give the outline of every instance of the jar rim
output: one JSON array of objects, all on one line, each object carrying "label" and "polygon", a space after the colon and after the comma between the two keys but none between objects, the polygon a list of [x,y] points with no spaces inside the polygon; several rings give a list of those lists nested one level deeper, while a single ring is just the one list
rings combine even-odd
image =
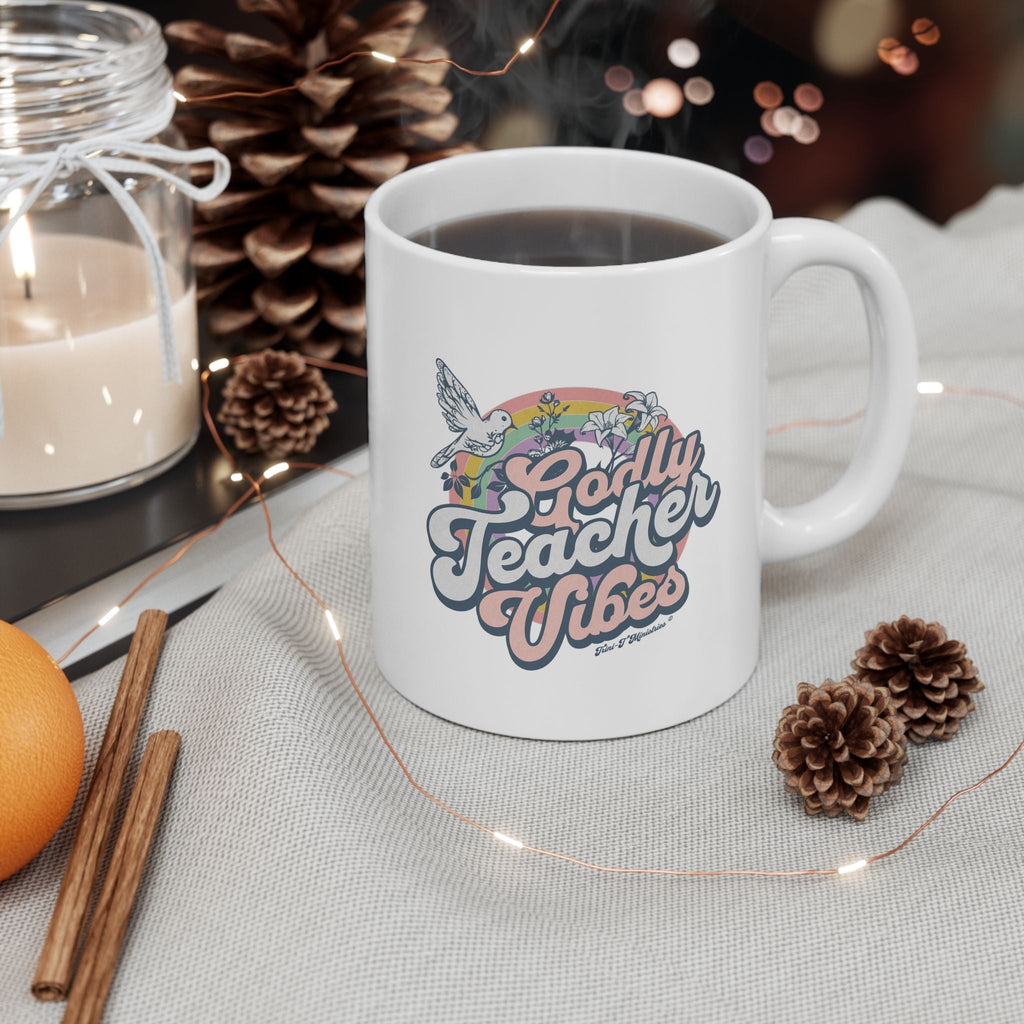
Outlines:
[{"label": "jar rim", "polygon": [[[12,54],[8,47],[12,38],[3,32],[5,22],[16,21],[19,9],[38,10],[49,8],[85,14],[108,16],[111,27],[121,22],[125,30],[136,29],[135,38],[112,47],[93,49],[86,45],[76,46],[81,55],[70,55],[46,62],[38,61],[8,68],[0,68],[0,93],[19,81],[34,81],[42,76],[58,72],[63,75],[70,71],[79,71],[107,63],[114,54],[119,59],[130,59],[136,56],[146,57],[155,47],[160,50],[161,64],[167,53],[160,24],[148,13],[119,4],[95,3],[90,0],[6,0],[0,7],[0,60]],[[103,37],[93,33],[81,33],[78,38],[80,44],[105,42]]]},{"label": "jar rim", "polygon": [[[121,5],[90,0],[6,0],[0,4],[0,149],[28,150],[51,147],[75,139],[116,132],[135,138],[141,125],[151,129],[155,112],[167,111],[167,122],[173,111],[170,74],[164,63],[168,49],[158,21],[147,13]],[[147,129],[147,138],[157,133]]]}]

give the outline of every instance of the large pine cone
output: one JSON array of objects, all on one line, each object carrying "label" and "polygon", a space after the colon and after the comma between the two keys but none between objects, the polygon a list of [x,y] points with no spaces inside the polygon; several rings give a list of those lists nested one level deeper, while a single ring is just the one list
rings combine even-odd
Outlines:
[{"label": "large pine cone", "polygon": [[852,664],[858,678],[887,688],[913,742],[922,743],[928,738],[948,740],[958,732],[960,721],[975,707],[970,695],[984,689],[963,643],[948,639],[945,629],[939,624],[903,616],[894,623],[881,623],[866,634],[866,644],[858,651]]},{"label": "large pine cone", "polygon": [[329,414],[337,409],[337,404],[319,369],[307,366],[300,354],[268,350],[249,355],[235,364],[232,376],[223,387],[223,403],[216,416],[241,452],[258,452],[277,458],[310,451],[318,437],[329,424]]},{"label": "large pine cone", "polygon": [[219,59],[218,67],[187,65],[175,75],[175,88],[191,100],[175,120],[192,145],[213,145],[230,158],[233,170],[230,188],[211,202],[198,204],[194,255],[201,303],[208,307],[210,332],[236,342],[233,347],[254,352],[281,343],[322,358],[332,358],[341,350],[358,357],[365,349],[362,210],[374,188],[407,167],[474,148],[449,142],[458,120],[448,109],[452,94],[443,86],[447,64],[395,65],[370,57],[356,58],[307,79],[298,89],[263,98],[229,98],[204,104],[201,97],[231,91],[261,91],[292,85],[317,65],[355,51],[377,50],[394,56],[447,57],[445,49],[418,40],[417,29],[428,8],[421,0],[385,4],[362,23],[347,13],[356,0],[236,0],[241,11],[266,16],[283,40],[274,41],[193,21],[172,22],[165,30],[169,40],[184,50]]},{"label": "large pine cone", "polygon": [[776,730],[773,759],[780,771],[786,774],[786,789],[802,797],[807,815],[823,813],[830,819],[844,812],[859,821],[867,816],[870,800],[900,782],[906,758],[904,728],[888,692],[850,677],[838,682],[826,679],[819,688],[800,682],[797,703],[786,708]]}]

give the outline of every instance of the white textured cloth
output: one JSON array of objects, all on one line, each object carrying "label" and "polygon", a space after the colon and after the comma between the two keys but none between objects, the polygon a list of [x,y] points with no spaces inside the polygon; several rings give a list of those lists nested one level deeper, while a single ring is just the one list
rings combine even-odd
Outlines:
[{"label": "white textured cloth", "polygon": [[[108,1022],[445,1022],[664,1022],[1020,1021],[1024,1016],[1024,759],[953,807],[904,852],[850,876],[796,879],[635,877],[601,874],[512,849],[441,812],[406,783],[344,679],[322,613],[269,553],[168,634],[143,729],[175,728],[184,735],[181,755],[107,1008]],[[892,847],[958,789],[1002,763],[1023,736],[1024,411],[988,397],[922,395],[905,471],[884,511],[858,537],[824,554],[765,569],[761,663],[749,684],[726,705],[688,724],[639,738],[594,743],[545,743],[481,734],[434,718],[397,696],[375,670],[368,648],[366,482],[350,483],[312,509],[280,546],[338,615],[354,672],[414,776],[454,808],[528,842],[603,863],[695,868],[836,866]],[[806,817],[769,757],[775,726],[799,681],[843,676],[866,628],[904,613],[940,620],[967,645],[986,687],[957,738],[911,750],[904,783],[874,803],[866,823]],[[918,321],[924,378],[1024,394],[1024,190],[1001,189],[942,230],[885,199],[862,204],[845,221],[887,251],[907,285]],[[854,286],[836,273],[815,269],[795,278],[773,305],[770,422],[852,413],[865,397],[865,333]],[[33,1002],[29,986],[81,803],[54,842],[27,868],[0,886],[0,1021],[6,1024],[58,1021],[63,1007]],[[806,498],[836,478],[858,437],[855,425],[780,433],[770,441],[769,496],[779,503]],[[77,684],[92,767],[122,665],[116,663]]]}]

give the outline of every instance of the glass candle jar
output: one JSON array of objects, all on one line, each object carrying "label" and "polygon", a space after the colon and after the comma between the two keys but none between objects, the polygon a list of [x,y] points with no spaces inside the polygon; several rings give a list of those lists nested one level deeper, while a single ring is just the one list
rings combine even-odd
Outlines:
[{"label": "glass candle jar", "polygon": [[196,154],[180,153],[182,138],[170,123],[175,107],[162,32],[153,17],[122,6],[64,0],[15,0],[0,4],[0,188],[18,184],[0,203],[0,229],[10,228],[0,251],[0,392],[3,404],[3,432],[0,438],[0,508],[27,508],[76,502],[136,485],[176,463],[191,449],[199,431],[198,364],[195,286],[191,265],[191,198],[200,192],[179,175]]}]

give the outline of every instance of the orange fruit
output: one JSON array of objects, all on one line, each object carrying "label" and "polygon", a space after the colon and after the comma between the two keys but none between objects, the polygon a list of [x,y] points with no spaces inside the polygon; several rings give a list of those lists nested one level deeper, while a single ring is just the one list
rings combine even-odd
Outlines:
[{"label": "orange fruit", "polygon": [[39,853],[61,826],[75,799],[82,774],[84,757],[84,730],[77,700],[65,675],[47,652],[26,633],[0,620],[0,881],[12,875]]}]

